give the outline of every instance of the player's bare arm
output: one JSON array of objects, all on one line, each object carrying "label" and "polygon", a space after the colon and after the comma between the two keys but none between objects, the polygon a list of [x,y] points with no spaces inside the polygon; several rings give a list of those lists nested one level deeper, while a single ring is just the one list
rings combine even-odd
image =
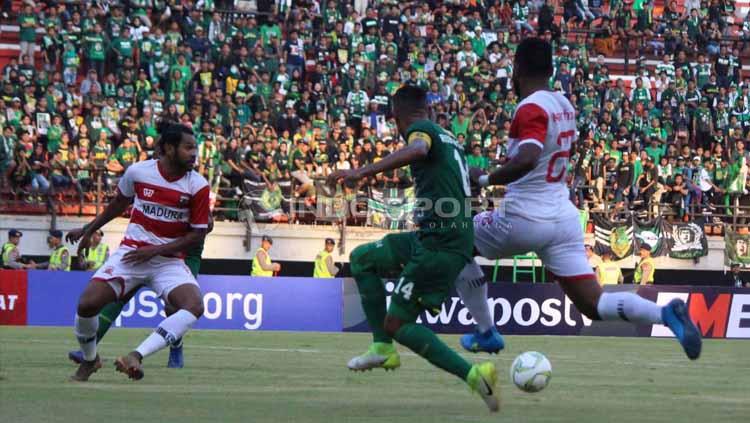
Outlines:
[{"label": "player's bare arm", "polygon": [[406,147],[396,152],[389,155],[377,162],[357,169],[345,170],[340,170],[333,173],[327,177],[327,182],[331,187],[341,182],[350,186],[361,179],[379,174],[379,173],[400,168],[415,162],[423,160],[428,156],[430,145],[429,141],[421,138],[414,138]]},{"label": "player's bare arm", "polygon": [[533,170],[542,151],[538,145],[530,143],[521,144],[516,155],[508,162],[503,166],[496,169],[485,178],[481,176],[484,172],[480,170],[471,169],[470,174],[472,181],[482,186],[493,185],[506,185],[520,179]]},{"label": "player's bare arm", "polygon": [[161,245],[145,246],[130,251],[124,255],[123,262],[128,263],[137,264],[145,262],[156,256],[171,256],[181,252],[184,252],[200,244],[203,240],[208,232],[207,228],[194,228],[185,235],[169,243]]}]

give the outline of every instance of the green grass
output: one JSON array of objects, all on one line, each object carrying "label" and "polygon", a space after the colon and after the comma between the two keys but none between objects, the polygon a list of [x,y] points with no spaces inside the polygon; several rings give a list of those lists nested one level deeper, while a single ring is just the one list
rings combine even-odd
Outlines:
[{"label": "green grass", "polygon": [[[112,359],[136,346],[150,331],[114,329],[100,346],[105,365],[87,384],[66,381],[76,368],[66,358],[67,351],[77,346],[70,328],[0,327],[0,421],[9,422],[262,422],[434,422],[457,421],[486,422],[506,421],[523,422],[747,422],[750,409],[748,390],[750,386],[750,341],[705,341],[702,359],[690,363],[673,340],[657,339],[574,337],[508,337],[508,348],[498,356],[489,357],[499,366],[503,407],[499,415],[490,415],[479,397],[469,393],[464,383],[402,349],[402,366],[395,374],[378,371],[354,374],[344,368],[348,358],[365,350],[370,338],[366,334],[194,331],[185,339],[186,369],[178,370],[166,369],[166,351],[146,359],[144,380],[134,383],[113,370]],[[541,393],[526,394],[509,385],[508,369],[514,357],[525,349],[545,352],[554,367],[551,385]],[[450,345],[457,346],[456,336],[445,336]],[[474,362],[489,356],[465,355]]]}]

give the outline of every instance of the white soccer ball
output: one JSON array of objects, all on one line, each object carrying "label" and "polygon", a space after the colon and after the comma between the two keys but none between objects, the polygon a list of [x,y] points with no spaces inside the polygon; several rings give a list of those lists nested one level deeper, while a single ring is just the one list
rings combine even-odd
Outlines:
[{"label": "white soccer ball", "polygon": [[513,362],[510,369],[510,375],[511,379],[516,386],[523,391],[532,393],[541,391],[548,385],[551,378],[551,363],[544,355],[538,352],[531,351],[520,354]]}]

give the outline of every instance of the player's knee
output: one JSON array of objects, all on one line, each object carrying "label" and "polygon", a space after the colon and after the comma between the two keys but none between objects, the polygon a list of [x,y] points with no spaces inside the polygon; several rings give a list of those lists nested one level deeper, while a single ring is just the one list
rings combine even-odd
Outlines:
[{"label": "player's knee", "polygon": [[188,311],[192,314],[197,318],[201,318],[204,313],[204,306],[201,300],[192,304],[185,308]]},{"label": "player's knee", "polygon": [[101,306],[98,301],[94,296],[84,292],[79,299],[77,310],[77,314],[82,317],[91,317],[95,316],[100,312]]}]

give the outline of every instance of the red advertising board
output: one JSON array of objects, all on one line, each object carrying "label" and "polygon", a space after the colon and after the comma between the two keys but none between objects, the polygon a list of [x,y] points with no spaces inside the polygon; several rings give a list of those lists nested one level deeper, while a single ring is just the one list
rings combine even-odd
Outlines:
[{"label": "red advertising board", "polygon": [[27,272],[23,270],[0,270],[0,325],[26,325],[27,321]]}]

